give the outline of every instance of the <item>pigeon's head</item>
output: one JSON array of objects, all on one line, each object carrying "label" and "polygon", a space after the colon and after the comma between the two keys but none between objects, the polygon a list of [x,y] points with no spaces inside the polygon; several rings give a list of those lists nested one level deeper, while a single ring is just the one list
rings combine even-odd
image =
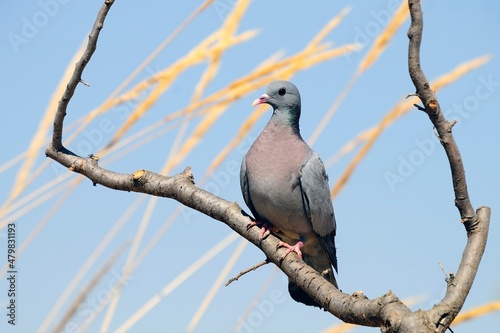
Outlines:
[{"label": "pigeon's head", "polygon": [[284,116],[291,120],[298,122],[300,116],[301,104],[299,91],[295,85],[290,82],[281,80],[279,81],[275,81],[269,84],[265,93],[255,100],[252,105],[254,106],[265,103],[271,105],[274,110],[274,114]]}]

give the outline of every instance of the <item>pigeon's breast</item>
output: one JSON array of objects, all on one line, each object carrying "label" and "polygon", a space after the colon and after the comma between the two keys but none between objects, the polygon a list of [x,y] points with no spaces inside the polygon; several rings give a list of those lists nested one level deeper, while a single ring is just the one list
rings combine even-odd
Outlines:
[{"label": "pigeon's breast", "polygon": [[265,219],[276,227],[288,234],[296,234],[297,238],[299,234],[309,233],[312,229],[311,223],[305,215],[300,184],[300,171],[305,161],[309,156],[309,147],[304,143],[291,138],[280,140],[275,140],[269,143],[259,142],[259,139],[266,140],[260,137],[249,151],[246,158],[249,193],[255,209],[261,219]]}]

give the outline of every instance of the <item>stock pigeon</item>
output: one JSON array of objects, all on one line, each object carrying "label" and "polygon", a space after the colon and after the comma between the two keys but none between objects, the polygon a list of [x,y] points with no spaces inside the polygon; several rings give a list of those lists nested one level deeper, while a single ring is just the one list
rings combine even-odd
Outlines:
[{"label": "stock pigeon", "polygon": [[[261,239],[272,230],[282,241],[279,246],[287,248],[282,258],[294,251],[308,264],[338,288],[333,272],[332,265],[337,272],[337,264],[335,242],[336,225],[325,167],[318,155],[307,144],[302,138],[299,131],[299,121],[301,110],[301,104],[299,92],[295,85],[286,81],[273,81],[267,88],[267,92],[253,102],[253,106],[265,103],[273,107],[271,119],[248,151],[242,162],[240,173],[240,185],[245,202],[253,214],[256,220],[255,224],[262,226]],[[293,299],[307,305],[320,306],[294,283],[289,281],[288,289]]]}]

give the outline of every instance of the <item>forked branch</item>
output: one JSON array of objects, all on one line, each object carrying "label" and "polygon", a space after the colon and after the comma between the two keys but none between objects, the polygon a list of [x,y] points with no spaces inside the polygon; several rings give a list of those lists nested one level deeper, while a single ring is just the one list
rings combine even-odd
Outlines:
[{"label": "forked branch", "polygon": [[223,199],[194,185],[193,176],[189,167],[181,173],[171,177],[167,177],[145,170],[140,170],[130,174],[118,173],[101,168],[98,164],[98,158],[78,156],[62,146],[63,125],[68,105],[81,78],[84,69],[96,48],[98,36],[113,1],[107,0],[101,9],[91,32],[86,50],[76,67],[65,92],[61,99],[55,116],[53,138],[46,150],[46,155],[72,171],[79,173],[91,180],[94,185],[99,184],[115,190],[139,192],[174,199],[182,204],[224,223],[263,251],[267,261],[274,263],[292,280],[328,311],[343,321],[365,326],[380,327],[383,332],[443,332],[459,312],[474,280],[487,238],[490,210],[486,207],[479,208],[476,215],[469,200],[464,171],[459,152],[451,132],[452,125],[442,115],[438,102],[421,69],[419,56],[422,31],[422,15],[419,1],[409,1],[412,22],[408,35],[410,39],[409,54],[410,75],[427,113],[438,132],[450,162],[457,206],[462,220],[467,229],[468,239],[460,266],[455,277],[448,279],[448,290],[443,300],[431,310],[411,312],[391,291],[378,298],[370,300],[360,292],[349,295],[338,290],[316,271],[292,254],[281,260],[282,250],[276,250],[279,239],[271,234],[262,242],[257,228],[247,228],[251,221],[238,205]]},{"label": "forked branch", "polygon": [[457,273],[447,279],[447,293],[441,302],[428,311],[429,317],[439,333],[445,331],[461,309],[469,292],[476,275],[486,244],[488,233],[490,217],[490,207],[481,207],[475,212],[471,203],[467,189],[467,185],[464,168],[459,150],[452,133],[452,128],[456,121],[449,122],[442,113],[438,100],[421,67],[420,60],[420,50],[423,27],[423,18],[420,0],[408,0],[411,18],[411,25],[408,32],[409,44],[408,59],[409,73],[416,90],[416,94],[422,102],[424,109],[436,130],[449,161],[455,197],[455,204],[459,211],[461,220],[465,227],[468,239]]},{"label": "forked branch", "polygon": [[137,192],[174,199],[184,205],[226,224],[235,231],[261,249],[264,253],[267,261],[273,262],[300,287],[308,293],[328,311],[344,321],[361,325],[380,327],[398,310],[406,313],[410,310],[391,292],[377,299],[369,300],[361,293],[356,293],[352,296],[339,291],[316,271],[307,265],[295,255],[289,255],[283,261],[281,258],[282,250],[276,250],[279,239],[272,235],[261,241],[259,231],[255,228],[247,228],[251,220],[236,203],[230,202],[202,189],[195,186],[193,176],[189,167],[181,173],[171,177],[167,177],[145,170],[139,170],[130,174],[118,173],[100,167],[96,156],[81,157],[62,146],[63,124],[69,102],[81,78],[85,66],[89,61],[96,47],[99,33],[103,26],[105,18],[113,2],[106,1],[99,13],[90,35],[86,50],[77,65],[68,85],[67,89],[62,97],[55,115],[54,124],[53,140],[46,149],[46,155],[72,171],[83,175],[92,181],[94,185],[98,184],[116,190]]}]

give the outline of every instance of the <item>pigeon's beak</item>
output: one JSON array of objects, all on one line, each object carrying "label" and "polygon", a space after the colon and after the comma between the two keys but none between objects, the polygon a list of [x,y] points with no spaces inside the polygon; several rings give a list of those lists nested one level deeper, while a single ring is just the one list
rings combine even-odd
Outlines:
[{"label": "pigeon's beak", "polygon": [[257,99],[253,101],[252,106],[255,106],[260,104],[267,103],[270,97],[268,94],[263,94]]}]

